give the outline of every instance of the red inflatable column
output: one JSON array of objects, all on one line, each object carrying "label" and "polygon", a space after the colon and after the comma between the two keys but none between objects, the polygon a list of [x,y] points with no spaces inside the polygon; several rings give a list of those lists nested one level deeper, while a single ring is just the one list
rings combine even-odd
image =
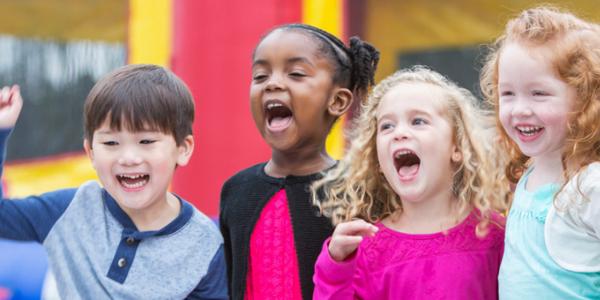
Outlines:
[{"label": "red inflatable column", "polygon": [[176,171],[173,186],[174,192],[189,200],[199,209],[210,216],[217,216],[220,190],[224,181],[241,169],[268,159],[271,153],[254,125],[249,108],[249,85],[251,78],[251,57],[253,49],[260,38],[268,29],[283,23],[300,22],[302,14],[302,0],[230,0],[216,1],[174,0],[174,33],[171,66],[174,72],[188,84],[195,98],[196,104],[196,121],[194,126],[195,152],[189,165]]}]

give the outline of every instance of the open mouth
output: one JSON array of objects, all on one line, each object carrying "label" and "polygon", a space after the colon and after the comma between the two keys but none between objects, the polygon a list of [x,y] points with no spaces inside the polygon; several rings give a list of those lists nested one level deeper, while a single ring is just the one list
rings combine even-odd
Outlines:
[{"label": "open mouth", "polygon": [[127,189],[138,189],[146,185],[149,181],[150,176],[147,174],[120,174],[122,175],[117,175],[116,177],[118,181],[121,185],[122,186]]},{"label": "open mouth", "polygon": [[515,126],[516,130],[520,132],[519,133],[525,136],[533,136],[540,132],[544,129],[544,127],[538,126]]},{"label": "open mouth", "polygon": [[420,165],[421,160],[413,151],[404,149],[406,150],[400,150],[394,153],[394,165],[399,175],[401,180],[408,180],[413,178],[418,172]]},{"label": "open mouth", "polygon": [[291,121],[293,115],[291,109],[279,101],[267,101],[264,106],[265,112],[266,117],[268,126],[272,129],[283,129],[287,127]]}]

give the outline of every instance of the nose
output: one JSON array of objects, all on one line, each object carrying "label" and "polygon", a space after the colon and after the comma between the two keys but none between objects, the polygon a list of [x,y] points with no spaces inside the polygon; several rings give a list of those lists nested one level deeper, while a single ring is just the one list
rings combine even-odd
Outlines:
[{"label": "nose", "polygon": [[282,76],[277,73],[273,73],[268,79],[265,86],[265,90],[268,91],[274,91],[283,90],[284,88],[283,80]]},{"label": "nose", "polygon": [[129,147],[124,149],[119,157],[118,162],[120,165],[127,166],[133,166],[138,165],[142,163],[142,158],[136,150],[131,147]]},{"label": "nose", "polygon": [[405,140],[409,139],[412,135],[411,131],[410,130],[407,126],[400,124],[396,124],[395,128],[394,129],[394,140],[398,141]]},{"label": "nose", "polygon": [[529,101],[523,97],[516,97],[513,104],[512,113],[513,116],[529,116],[533,114]]}]

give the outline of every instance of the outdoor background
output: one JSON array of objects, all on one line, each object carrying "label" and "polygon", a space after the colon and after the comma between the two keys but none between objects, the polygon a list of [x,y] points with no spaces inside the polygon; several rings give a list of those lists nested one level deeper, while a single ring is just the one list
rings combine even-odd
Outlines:
[{"label": "outdoor background", "polygon": [[[196,121],[194,128],[196,148],[190,165],[177,170],[171,189],[211,217],[217,217],[219,196],[222,183],[237,171],[268,159],[271,153],[255,128],[250,115],[248,93],[251,76],[251,55],[254,47],[264,33],[275,26],[286,23],[300,22],[318,26],[345,39],[356,34],[381,50],[381,59],[376,77],[378,81],[400,68],[418,64],[429,65],[479,95],[478,84],[479,69],[487,45],[501,33],[506,21],[523,9],[538,5],[539,1],[515,0],[205,0],[0,0],[0,86],[19,84],[25,101],[21,116],[10,139],[3,176],[5,197],[21,197],[60,188],[73,187],[97,177],[82,150],[82,110],[85,97],[95,82],[112,69],[130,63],[152,63],[169,67],[188,84],[196,100]],[[47,266],[42,248],[31,244],[0,241],[0,299],[36,299],[40,297]],[[587,20],[600,22],[600,2],[596,0],[571,0],[567,1],[543,1],[569,10]],[[343,137],[343,129],[352,112],[335,127],[328,142],[328,151],[340,159],[347,144]]]}]

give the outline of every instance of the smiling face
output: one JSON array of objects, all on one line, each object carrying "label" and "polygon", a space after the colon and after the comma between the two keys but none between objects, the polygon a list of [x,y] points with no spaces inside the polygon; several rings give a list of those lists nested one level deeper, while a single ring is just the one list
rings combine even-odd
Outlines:
[{"label": "smiling face", "polygon": [[452,186],[454,170],[452,160],[453,154],[456,159],[458,153],[453,141],[453,130],[444,113],[445,108],[443,104],[444,93],[441,88],[430,84],[409,82],[399,84],[389,90],[383,97],[377,109],[376,115],[377,121],[377,133],[376,140],[378,160],[382,171],[386,179],[392,188],[401,198],[403,205],[407,202],[422,202],[440,195],[450,195]]},{"label": "smiling face", "polygon": [[121,125],[121,130],[111,128],[107,119],[93,134],[93,141],[91,146],[86,138],[84,142],[84,147],[94,167],[103,186],[125,212],[129,214],[158,210],[165,208],[167,191],[176,166],[186,165],[191,155],[193,148],[193,139],[191,135],[186,137],[178,147],[173,136],[156,130],[133,132]]},{"label": "smiling face", "polygon": [[337,89],[332,82],[333,71],[330,62],[320,52],[314,38],[295,30],[283,30],[279,29],[272,32],[262,40],[255,50],[252,69],[252,79],[250,90],[251,111],[256,125],[264,139],[274,151],[292,152],[309,147],[322,147],[328,132],[335,117],[330,110],[336,96]]},{"label": "smiling face", "polygon": [[512,43],[505,46],[500,55],[498,71],[499,119],[507,135],[516,143],[523,154],[536,159],[553,160],[560,159],[566,137],[568,116],[574,101],[576,93],[575,89],[560,79],[540,49],[528,50],[516,43]]}]

